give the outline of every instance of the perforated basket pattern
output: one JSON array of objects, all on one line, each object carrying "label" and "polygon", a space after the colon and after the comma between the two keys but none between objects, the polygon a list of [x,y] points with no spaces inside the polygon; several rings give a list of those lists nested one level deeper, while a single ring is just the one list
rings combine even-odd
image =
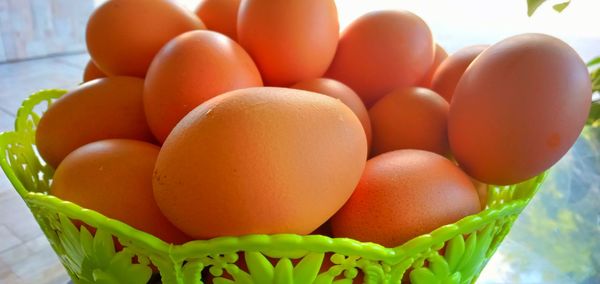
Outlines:
[{"label": "perforated basket pattern", "polygon": [[[444,226],[395,248],[388,248],[372,243],[365,243],[345,238],[334,238],[318,235],[303,236],[290,234],[272,235],[254,235],[193,241],[182,245],[170,245],[153,236],[91,210],[85,209],[47,194],[54,171],[40,159],[35,150],[35,129],[41,115],[53,101],[66,92],[62,90],[46,90],[37,93],[25,100],[17,115],[15,131],[0,134],[0,165],[33,214],[74,283],[176,283],[180,284],[213,283],[254,283],[258,284],[279,283],[366,283],[474,283],[478,275],[506,235],[519,214],[529,202],[545,178],[544,174],[522,183],[510,186],[489,186],[487,207],[481,213],[467,217],[454,224]],[[73,220],[85,223],[89,226],[75,226]]]}]

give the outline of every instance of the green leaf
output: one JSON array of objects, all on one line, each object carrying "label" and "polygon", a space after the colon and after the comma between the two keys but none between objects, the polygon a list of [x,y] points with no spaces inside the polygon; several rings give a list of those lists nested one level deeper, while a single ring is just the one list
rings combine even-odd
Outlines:
[{"label": "green leaf", "polygon": [[93,249],[93,237],[92,235],[85,226],[81,226],[80,231],[80,242],[81,246],[84,251],[92,251]]},{"label": "green leaf", "polygon": [[527,0],[528,15],[530,18],[533,14],[546,0]]},{"label": "green leaf", "polygon": [[442,281],[442,284],[460,284],[461,282],[461,275],[459,272],[455,272],[457,273],[454,273],[449,277]]},{"label": "green leaf", "polygon": [[332,283],[332,282],[335,277],[327,273],[322,273],[317,277],[313,283],[314,284],[328,284]]},{"label": "green leaf", "polygon": [[234,284],[235,282],[231,280],[220,277],[216,277],[218,278],[214,278],[213,281],[214,284]]},{"label": "green leaf", "polygon": [[236,284],[251,284],[255,283],[250,275],[244,271],[240,269],[239,269],[234,273],[235,272],[230,272],[234,279]]},{"label": "green leaf", "polygon": [[[527,13],[529,17],[531,17],[539,7],[547,1],[548,0],[527,0],[528,11]],[[553,5],[554,10],[558,11],[556,12],[561,12],[570,4],[571,0],[567,0],[567,1]]]},{"label": "green leaf", "polygon": [[592,103],[590,111],[587,122],[587,124],[593,127],[600,127],[600,102],[594,102],[596,103]]},{"label": "green leaf", "polygon": [[288,284],[293,283],[293,266],[289,258],[281,258],[275,267],[274,272],[273,278],[273,283],[276,284]]},{"label": "green leaf", "polygon": [[258,252],[245,252],[245,259],[250,273],[252,278],[255,283],[272,283],[273,279],[274,271],[273,267],[269,261],[262,253]]},{"label": "green leaf", "polygon": [[485,263],[485,255],[489,248],[493,238],[495,228],[494,224],[490,224],[480,233],[478,233],[478,237],[475,250],[466,265],[464,270],[461,272],[463,279],[469,279],[474,276],[477,271],[479,271],[480,266]]},{"label": "green leaf", "polygon": [[448,276],[450,273],[449,266],[445,259],[441,256],[437,254],[434,255],[430,257],[429,258],[430,270],[436,275],[441,278],[444,277]]},{"label": "green leaf", "polygon": [[[108,264],[111,260],[111,259],[115,254],[115,249],[113,241],[112,236],[103,230],[98,229],[95,234],[93,242],[93,256],[96,260],[98,264]],[[106,267],[105,265],[100,267]]]},{"label": "green leaf", "polygon": [[132,254],[127,252],[124,250],[114,255],[114,257],[110,261],[109,267],[106,271],[111,273],[116,279],[118,279],[124,283],[133,284],[142,284],[147,283],[152,275],[152,269],[147,266],[139,264],[131,264]]},{"label": "green leaf", "polygon": [[353,279],[341,279],[339,280],[333,281],[332,284],[353,284]]},{"label": "green leaf", "polygon": [[597,57],[589,61],[587,64],[588,67],[593,67],[595,65],[600,65],[600,56],[598,57]]},{"label": "green leaf", "polygon": [[421,267],[423,268],[418,268],[414,270],[410,273],[410,277],[411,283],[418,284],[422,283],[425,284],[430,284],[439,283],[439,281],[436,277],[429,269],[425,268]]},{"label": "green leaf", "polygon": [[324,253],[309,253],[297,264],[293,271],[293,277],[294,283],[311,283],[315,280],[323,262],[324,257]]},{"label": "green leaf", "polygon": [[476,248],[477,242],[477,235],[476,233],[472,233],[467,239],[465,243],[465,250],[462,257],[460,262],[456,269],[461,272],[462,276],[464,274],[463,270],[468,268],[468,265],[469,261],[473,255]]},{"label": "green leaf", "polygon": [[445,257],[448,263],[450,271],[455,271],[464,253],[465,249],[465,242],[462,235],[458,235],[448,242],[448,245],[445,252]]},{"label": "green leaf", "polygon": [[[596,57],[588,62],[587,65],[590,69],[590,78],[592,82],[592,88],[593,92],[600,92],[600,57]],[[593,127],[600,127],[600,101],[596,101],[592,103],[589,115],[586,124],[587,124]]]},{"label": "green leaf", "polygon": [[80,277],[84,277],[87,275],[82,275],[83,271],[82,264],[84,264],[85,256],[85,252],[79,244],[79,238],[80,240],[79,232],[73,224],[70,219],[63,215],[59,213],[59,220],[61,235],[59,238],[62,246],[66,254],[69,264],[69,268],[76,273]]},{"label": "green leaf", "polygon": [[190,261],[183,266],[182,271],[183,283],[190,284],[196,284],[200,283],[199,279],[200,280],[202,276],[201,272],[204,267],[204,264],[200,261]]},{"label": "green leaf", "polygon": [[567,1],[562,3],[556,4],[553,6],[554,10],[558,11],[556,12],[561,12],[570,4],[571,0],[569,0]]}]

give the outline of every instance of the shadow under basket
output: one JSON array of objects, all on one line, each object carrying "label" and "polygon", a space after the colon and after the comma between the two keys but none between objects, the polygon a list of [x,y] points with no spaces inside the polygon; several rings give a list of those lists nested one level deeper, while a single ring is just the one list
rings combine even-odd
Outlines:
[{"label": "shadow under basket", "polygon": [[[182,284],[201,283],[254,283],[258,284],[279,283],[405,283],[473,283],[508,232],[516,219],[537,191],[545,177],[545,173],[526,182],[509,186],[488,186],[487,208],[478,214],[469,216],[453,224],[443,226],[430,233],[415,238],[398,247],[390,248],[346,238],[334,238],[318,235],[251,235],[239,237],[222,237],[209,240],[199,240],[180,245],[170,245],[155,237],[98,213],[48,195],[54,170],[40,159],[35,147],[35,129],[41,115],[53,101],[66,92],[62,90],[46,90],[34,94],[25,101],[18,112],[14,131],[0,134],[0,165],[33,214],[74,283],[178,283]],[[81,222],[89,226],[75,226]]]}]

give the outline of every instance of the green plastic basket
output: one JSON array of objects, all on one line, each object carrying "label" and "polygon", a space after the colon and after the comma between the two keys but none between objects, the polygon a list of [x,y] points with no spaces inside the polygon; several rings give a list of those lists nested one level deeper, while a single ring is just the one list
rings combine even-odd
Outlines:
[{"label": "green plastic basket", "polygon": [[[544,174],[522,183],[510,186],[489,186],[487,206],[482,212],[418,237],[398,247],[388,248],[372,243],[366,243],[346,238],[334,238],[318,235],[303,236],[290,234],[229,237],[193,241],[182,245],[170,245],[153,236],[91,210],[85,209],[47,194],[54,171],[40,159],[35,148],[35,129],[41,115],[53,101],[66,92],[62,90],[45,90],[37,93],[25,100],[17,115],[15,131],[0,134],[0,165],[33,214],[74,283],[177,283],[184,284],[213,282],[218,283],[352,283],[363,279],[365,283],[474,283],[478,275],[509,231],[513,223],[533,196],[545,178]],[[80,220],[90,226],[74,226],[72,220]],[[116,251],[115,246],[117,239],[121,246]],[[95,227],[95,233],[89,232],[88,227]]]}]

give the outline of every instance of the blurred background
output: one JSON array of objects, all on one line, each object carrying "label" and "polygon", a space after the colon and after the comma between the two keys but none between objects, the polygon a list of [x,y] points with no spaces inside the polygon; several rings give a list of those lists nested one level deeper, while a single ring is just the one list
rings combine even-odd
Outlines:
[{"label": "blurred background", "polygon": [[[477,283],[600,283],[600,130],[587,127],[572,150],[552,169],[549,179],[519,219],[506,239],[483,272]],[[47,88],[74,88],[81,80],[83,68],[89,59],[85,45],[85,28],[87,19],[94,8],[105,0],[0,0],[0,132],[11,130],[16,112],[22,101],[33,92]],[[532,17],[527,17],[527,0],[371,0],[367,1],[337,0],[338,8],[342,28],[361,15],[369,11],[384,9],[407,9],[422,17],[429,25],[436,41],[450,53],[462,47],[477,44],[492,44],[512,35],[528,32],[538,32],[553,35],[569,43],[586,61],[600,55],[600,26],[597,19],[600,14],[600,0],[575,0],[560,14],[552,9],[552,5],[563,1],[550,1],[540,7]],[[33,218],[4,175],[0,173],[0,283],[66,283],[69,279]],[[194,10],[199,0],[178,0],[184,6]]]},{"label": "blurred background", "polygon": [[[540,32],[557,36],[575,47],[584,59],[590,59],[595,53],[600,45],[600,32],[596,18],[600,10],[600,0],[575,0],[560,14],[552,10],[552,4],[563,1],[550,1],[539,8],[532,18],[527,17],[527,0],[455,0],[451,1],[429,0],[373,0],[367,1],[345,0],[337,0],[342,28],[359,16],[369,11],[384,9],[407,9],[422,17],[429,25],[436,39],[447,51],[452,52],[466,45],[475,44],[490,44],[512,35],[527,32]],[[86,20],[95,7],[106,0],[0,0],[0,62],[20,60],[59,54],[85,52],[84,36]],[[199,0],[176,0],[184,6],[194,10]]]}]

